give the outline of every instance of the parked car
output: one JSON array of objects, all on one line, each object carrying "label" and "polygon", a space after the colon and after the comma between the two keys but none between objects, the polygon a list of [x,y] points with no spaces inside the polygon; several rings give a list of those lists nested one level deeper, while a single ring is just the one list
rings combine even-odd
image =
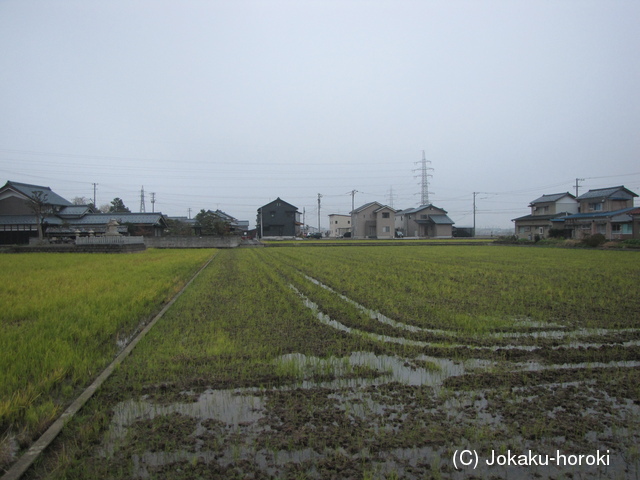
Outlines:
[{"label": "parked car", "polygon": [[307,238],[311,238],[320,239],[322,238],[322,234],[318,232],[314,232],[307,235]]}]

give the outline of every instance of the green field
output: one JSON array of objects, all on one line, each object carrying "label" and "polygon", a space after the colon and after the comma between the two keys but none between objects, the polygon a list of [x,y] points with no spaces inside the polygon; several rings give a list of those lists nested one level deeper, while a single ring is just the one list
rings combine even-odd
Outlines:
[{"label": "green field", "polygon": [[[460,478],[474,474],[479,478],[565,478],[633,478],[640,474],[640,256],[636,252],[490,246],[310,247],[222,250],[78,415],[27,476],[31,478]],[[503,466],[456,472],[452,464],[455,450],[474,450],[483,458],[512,451],[577,455],[609,450],[609,465],[523,468]]]},{"label": "green field", "polygon": [[26,446],[49,425],[88,382],[100,372],[126,344],[142,323],[159,310],[213,254],[212,250],[176,251],[149,250],[143,253],[131,255],[87,254],[0,254],[0,300],[0,436],[4,446],[13,439]]}]

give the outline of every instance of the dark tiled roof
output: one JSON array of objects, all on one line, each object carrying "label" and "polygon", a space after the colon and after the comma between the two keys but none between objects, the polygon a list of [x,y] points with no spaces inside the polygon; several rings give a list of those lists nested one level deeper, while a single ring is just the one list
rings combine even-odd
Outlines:
[{"label": "dark tiled roof", "polygon": [[28,197],[32,196],[34,191],[42,191],[47,197],[47,203],[58,206],[72,206],[71,202],[65,199],[54,192],[48,187],[9,181],[8,180],[3,188],[10,187]]},{"label": "dark tiled roof", "polygon": [[116,213],[88,214],[79,219],[75,219],[70,223],[80,225],[94,225],[107,224],[113,217],[119,223],[145,224],[152,225],[164,223],[164,219],[161,213],[133,213],[120,212]]},{"label": "dark tiled roof", "polygon": [[564,218],[568,220],[576,220],[588,218],[601,218],[614,217],[620,215],[627,214],[637,207],[629,207],[627,208],[613,211],[601,212],[579,213],[570,215]]},{"label": "dark tiled roof", "polygon": [[376,201],[374,201],[365,204],[359,207],[354,209],[352,213],[356,213],[361,211],[373,205],[378,205],[379,209],[383,205]]},{"label": "dark tiled roof", "polygon": [[266,204],[259,208],[258,211],[259,213],[261,207],[262,209],[263,209],[277,202],[280,202],[296,210],[297,212],[297,207],[283,200],[279,197],[277,197],[275,201],[274,199],[273,201]]},{"label": "dark tiled roof", "polygon": [[62,207],[58,214],[59,216],[64,217],[68,217],[81,216],[86,214],[90,212],[90,207],[86,205],[74,205]]},{"label": "dark tiled roof", "polygon": [[441,215],[436,214],[430,215],[428,219],[420,219],[416,220],[416,223],[421,224],[431,223],[444,225],[448,224],[452,225],[455,223],[446,215]]},{"label": "dark tiled roof", "polygon": [[557,218],[561,218],[563,219],[570,215],[568,212],[560,212],[562,213],[543,215],[535,215],[531,214],[513,219],[511,221],[519,221],[540,220],[553,220]]},{"label": "dark tiled roof", "polygon": [[576,197],[568,192],[562,192],[564,193],[550,194],[546,194],[538,198],[530,203],[532,205],[539,203],[553,202],[557,201],[566,196],[568,196],[574,199]]},{"label": "dark tiled roof", "polygon": [[[37,221],[35,215],[0,215],[0,225],[36,225]],[[62,219],[54,216],[48,216],[43,220],[50,225],[59,225],[63,223]]]},{"label": "dark tiled roof", "polygon": [[382,210],[387,209],[392,210],[390,211],[396,212],[396,210],[391,207],[387,206],[388,205],[384,205],[373,211],[376,213]]},{"label": "dark tiled roof", "polygon": [[603,198],[620,199],[627,200],[638,196],[638,195],[622,186],[616,186],[607,188],[590,190],[584,194],[577,197],[577,200],[581,201],[583,200]]}]

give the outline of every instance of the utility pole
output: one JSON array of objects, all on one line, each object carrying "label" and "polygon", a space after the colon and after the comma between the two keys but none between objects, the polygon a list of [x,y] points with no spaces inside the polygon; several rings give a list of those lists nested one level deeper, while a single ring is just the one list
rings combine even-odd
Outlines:
[{"label": "utility pole", "polygon": [[475,239],[476,233],[476,195],[480,192],[473,192],[473,231],[472,235]]},{"label": "utility pole", "polygon": [[154,208],[155,200],[155,192],[151,192],[151,197],[152,211],[154,214],[155,210]]},{"label": "utility pole", "polygon": [[320,222],[321,216],[321,199],[323,195],[319,193],[318,194],[318,231],[320,234],[321,230]]},{"label": "utility pole", "polygon": [[140,204],[139,212],[144,213],[145,211],[144,189],[144,188],[142,185],[141,189]]},{"label": "utility pole", "polygon": [[93,198],[93,204],[94,208],[98,208],[96,206],[96,188],[98,184],[99,183],[93,183],[93,193],[94,191]]},{"label": "utility pole", "polygon": [[577,198],[579,195],[579,186],[580,188],[579,182],[586,180],[583,178],[576,178],[575,190],[576,194],[575,194]]},{"label": "utility pole", "polygon": [[306,234],[307,232],[307,227],[305,222],[306,220],[306,209],[307,208],[303,207],[302,219],[302,223],[303,233]]},{"label": "utility pole", "polygon": [[188,211],[188,219],[191,219],[190,214],[191,216],[191,210],[192,210],[189,206]]},{"label": "utility pole", "polygon": [[354,214],[355,206],[354,207],[355,194],[359,192],[355,189],[351,191],[352,202],[351,219],[352,220],[351,231],[352,239],[355,235],[356,231],[356,224],[357,216],[358,215]]}]

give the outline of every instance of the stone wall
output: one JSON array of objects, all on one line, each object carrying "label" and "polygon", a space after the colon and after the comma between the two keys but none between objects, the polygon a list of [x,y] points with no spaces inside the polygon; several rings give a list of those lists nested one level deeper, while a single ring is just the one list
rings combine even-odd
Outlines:
[{"label": "stone wall", "polygon": [[121,244],[85,245],[63,244],[59,245],[53,244],[41,244],[39,245],[20,245],[0,247],[0,253],[34,253],[38,252],[55,253],[133,253],[146,250],[145,244]]},{"label": "stone wall", "polygon": [[145,237],[145,243],[148,248],[234,248],[240,245],[241,239],[239,236],[225,236],[221,237],[213,236],[164,236],[162,237]]}]

